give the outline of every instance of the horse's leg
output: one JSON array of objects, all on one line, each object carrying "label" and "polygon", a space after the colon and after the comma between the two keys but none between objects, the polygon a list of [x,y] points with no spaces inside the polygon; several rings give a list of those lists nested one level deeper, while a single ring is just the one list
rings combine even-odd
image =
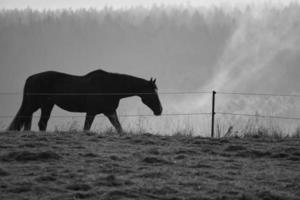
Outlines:
[{"label": "horse's leg", "polygon": [[33,114],[26,116],[26,118],[24,120],[24,130],[26,131],[30,131],[32,122],[32,116]]},{"label": "horse's leg", "polygon": [[50,117],[51,112],[54,106],[54,104],[46,104],[48,105],[43,105],[41,108],[41,116],[39,121],[38,124],[40,131],[44,131],[46,130],[48,121]]},{"label": "horse's leg", "polygon": [[84,130],[86,131],[90,130],[90,128],[92,124],[95,117],[95,114],[93,114],[87,113],[86,116],[84,126]]},{"label": "horse's leg", "polygon": [[122,134],[123,132],[121,125],[118,119],[118,117],[116,111],[112,112],[114,113],[105,114],[108,118],[112,124],[116,129],[119,134]]}]

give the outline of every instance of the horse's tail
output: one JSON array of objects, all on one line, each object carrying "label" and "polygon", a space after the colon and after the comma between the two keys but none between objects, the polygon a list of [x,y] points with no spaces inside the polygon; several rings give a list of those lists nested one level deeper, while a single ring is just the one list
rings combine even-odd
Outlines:
[{"label": "horse's tail", "polygon": [[29,105],[28,105],[30,101],[29,96],[25,94],[29,91],[26,91],[30,88],[28,87],[29,83],[29,78],[28,78],[25,83],[23,94],[22,104],[13,120],[7,129],[9,131],[20,131],[24,125],[27,121],[31,120],[32,116],[26,116],[28,115],[26,111],[26,110]]},{"label": "horse's tail", "polygon": [[24,94],[21,106],[18,111],[16,115],[11,123],[7,129],[9,131],[20,131],[25,122],[26,118],[26,116],[24,116],[25,104],[25,98],[26,98]]}]

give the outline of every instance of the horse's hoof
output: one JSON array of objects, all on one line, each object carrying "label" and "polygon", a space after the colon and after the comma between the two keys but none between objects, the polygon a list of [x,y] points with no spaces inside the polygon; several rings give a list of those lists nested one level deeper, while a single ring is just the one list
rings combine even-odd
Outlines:
[{"label": "horse's hoof", "polygon": [[126,134],[126,133],[122,131],[123,132],[118,132],[118,135],[121,136],[125,136]]}]

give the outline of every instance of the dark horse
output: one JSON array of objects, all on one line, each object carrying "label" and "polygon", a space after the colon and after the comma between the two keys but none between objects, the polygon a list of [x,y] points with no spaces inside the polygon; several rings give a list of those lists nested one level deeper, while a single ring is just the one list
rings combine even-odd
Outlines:
[{"label": "dark horse", "polygon": [[41,108],[41,116],[38,124],[40,131],[45,131],[52,110],[55,105],[65,110],[72,112],[84,112],[86,115],[84,126],[84,130],[89,130],[96,115],[102,113],[107,117],[120,134],[122,129],[116,112],[120,99],[125,97],[136,96],[141,97],[142,102],[150,108],[155,115],[161,115],[162,111],[162,107],[157,92],[157,87],[155,83],[156,80],[151,79],[150,81],[128,75],[108,72],[101,70],[95,70],[83,76],[76,76],[58,72],[51,71],[39,73],[31,76],[27,79],[25,84],[22,104],[14,119],[7,130],[21,130],[24,126],[24,130],[30,130],[33,113]]}]

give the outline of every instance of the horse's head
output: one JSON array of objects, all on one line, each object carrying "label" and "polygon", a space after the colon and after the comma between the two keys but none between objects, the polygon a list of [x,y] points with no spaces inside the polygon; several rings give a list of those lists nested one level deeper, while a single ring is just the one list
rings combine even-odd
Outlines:
[{"label": "horse's head", "polygon": [[162,111],[162,107],[159,99],[157,91],[157,87],[155,83],[156,81],[156,79],[153,80],[152,77],[149,82],[148,80],[145,88],[143,92],[140,96],[142,100],[142,102],[146,105],[153,111],[154,115],[161,115]]}]

